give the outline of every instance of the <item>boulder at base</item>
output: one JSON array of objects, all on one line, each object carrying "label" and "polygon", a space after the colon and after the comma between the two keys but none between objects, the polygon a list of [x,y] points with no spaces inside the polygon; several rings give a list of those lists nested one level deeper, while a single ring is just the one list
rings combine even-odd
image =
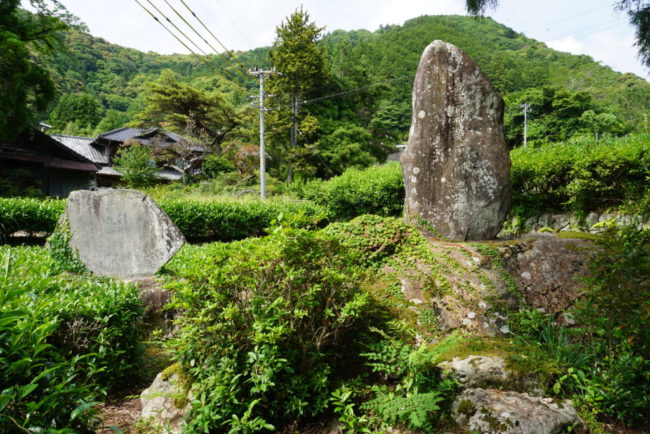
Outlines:
[{"label": "boulder at base", "polygon": [[70,194],[67,203],[66,214],[71,236],[70,243],[89,270],[98,275],[127,278],[151,276],[163,266],[185,242],[183,234],[149,196],[137,191],[121,190],[83,191],[75,191]]},{"label": "boulder at base", "polygon": [[511,198],[510,159],[503,135],[503,100],[472,59],[454,45],[438,40],[431,43],[422,55],[413,87],[413,115],[408,144],[401,157],[406,194],[404,213],[408,222],[421,226],[423,222],[441,237],[453,240],[481,240],[494,238],[498,233],[509,209]]},{"label": "boulder at base", "polygon": [[525,393],[476,388],[466,390],[457,397],[452,407],[454,418],[458,424],[472,432],[516,434],[558,434],[571,428],[575,432],[583,432],[583,423],[569,400],[557,404],[550,398],[532,397]]}]

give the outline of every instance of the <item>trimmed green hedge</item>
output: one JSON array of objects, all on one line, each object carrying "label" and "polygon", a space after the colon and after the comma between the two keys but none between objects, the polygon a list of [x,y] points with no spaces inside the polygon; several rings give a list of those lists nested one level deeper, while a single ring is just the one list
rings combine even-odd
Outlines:
[{"label": "trimmed green hedge", "polygon": [[229,241],[242,239],[253,236],[263,235],[272,222],[281,218],[293,218],[298,226],[311,226],[317,224],[328,215],[327,209],[309,202],[278,200],[244,200],[240,201],[230,200],[205,202],[186,200],[173,201],[169,200],[160,201],[160,206],[169,216],[189,240],[204,240]]},{"label": "trimmed green hedge", "polygon": [[48,251],[42,248],[0,246],[0,323],[0,391],[0,426],[13,428],[8,431],[53,432],[57,429],[74,428],[76,432],[84,432],[93,423],[94,401],[100,400],[108,390],[128,384],[137,376],[142,352],[139,343],[139,328],[143,310],[138,288],[132,284],[101,278],[56,272],[57,267]]},{"label": "trimmed green hedge", "polygon": [[636,202],[635,211],[641,213],[650,213],[648,200],[650,196],[650,134],[644,134],[615,139],[608,139],[597,141],[585,138],[546,146],[539,148],[517,148],[511,152],[512,166],[511,178],[513,183],[513,212],[520,214],[535,214],[545,211],[588,211],[617,207],[626,202]]},{"label": "trimmed green hedge", "polygon": [[404,198],[404,190],[401,169],[399,163],[389,163],[384,165],[371,167],[363,170],[351,169],[339,176],[326,181],[313,181],[306,184],[300,193],[301,197],[315,202],[330,209],[332,217],[336,219],[346,219],[365,214],[374,214],[386,216],[396,216],[402,213]]},{"label": "trimmed green hedge", "polygon": [[52,233],[57,223],[59,216],[65,211],[65,201],[53,199],[23,198],[0,198],[0,237],[7,235],[20,230],[27,232],[41,232]]},{"label": "trimmed green hedge", "polygon": [[[293,219],[296,225],[305,227],[317,224],[328,215],[328,209],[307,201],[267,200],[231,200],[205,202],[186,200],[164,200],[159,202],[161,207],[181,230],[189,240],[198,241],[210,240],[219,241],[230,241],[263,234],[265,229],[280,217]],[[30,232],[53,232],[59,217],[65,208],[65,200],[46,200],[19,198],[1,198],[0,203],[0,234],[5,236],[19,230]]]}]

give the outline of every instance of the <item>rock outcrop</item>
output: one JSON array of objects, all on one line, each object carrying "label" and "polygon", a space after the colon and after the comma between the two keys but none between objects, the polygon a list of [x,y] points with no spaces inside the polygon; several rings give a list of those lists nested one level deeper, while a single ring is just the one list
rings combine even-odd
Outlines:
[{"label": "rock outcrop", "polygon": [[452,407],[453,415],[458,424],[472,432],[515,434],[558,434],[569,428],[573,428],[574,432],[581,432],[584,425],[570,401],[556,403],[550,398],[532,397],[525,393],[476,388],[466,390],[457,397]]},{"label": "rock outcrop", "polygon": [[438,40],[430,44],[422,54],[413,89],[413,116],[408,144],[401,157],[405,188],[405,217],[409,222],[422,226],[423,220],[441,237],[453,240],[474,240],[493,239],[498,233],[509,209],[511,197],[510,170],[510,159],[503,135],[503,100],[474,62],[458,48],[448,43]]}]

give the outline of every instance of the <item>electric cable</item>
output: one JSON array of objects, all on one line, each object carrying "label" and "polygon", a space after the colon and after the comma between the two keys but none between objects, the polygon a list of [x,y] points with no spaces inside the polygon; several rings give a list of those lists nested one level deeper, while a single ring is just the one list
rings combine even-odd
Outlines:
[{"label": "electric cable", "polygon": [[[197,51],[200,51],[203,55],[207,57],[209,55],[200,47],[189,37],[158,8],[151,0],[146,0],[162,17],[178,31],[181,35],[193,45],[197,48]],[[222,69],[221,75],[228,80],[235,83],[234,77],[225,69],[222,66],[215,62],[218,68]]]}]

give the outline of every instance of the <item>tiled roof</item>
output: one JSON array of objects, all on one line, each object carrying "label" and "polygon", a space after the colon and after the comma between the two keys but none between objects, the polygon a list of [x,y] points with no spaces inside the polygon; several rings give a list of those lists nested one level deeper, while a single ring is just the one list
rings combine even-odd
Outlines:
[{"label": "tiled roof", "polygon": [[122,176],[122,174],[111,167],[107,166],[105,166],[95,173],[98,175],[117,176]]},{"label": "tiled roof", "polygon": [[162,169],[157,172],[156,177],[160,179],[173,180],[173,181],[182,179],[182,174],[179,172],[175,170],[169,169]]},{"label": "tiled roof", "polygon": [[91,143],[95,140],[90,138],[76,136],[62,135],[53,135],[50,136],[59,142],[69,149],[85,157],[94,163],[101,164],[109,164],[108,156],[103,155],[101,151]]},{"label": "tiled roof", "polygon": [[99,135],[100,138],[104,138],[110,140],[120,142],[124,142],[133,138],[141,134],[147,130],[136,128],[122,127]]}]

